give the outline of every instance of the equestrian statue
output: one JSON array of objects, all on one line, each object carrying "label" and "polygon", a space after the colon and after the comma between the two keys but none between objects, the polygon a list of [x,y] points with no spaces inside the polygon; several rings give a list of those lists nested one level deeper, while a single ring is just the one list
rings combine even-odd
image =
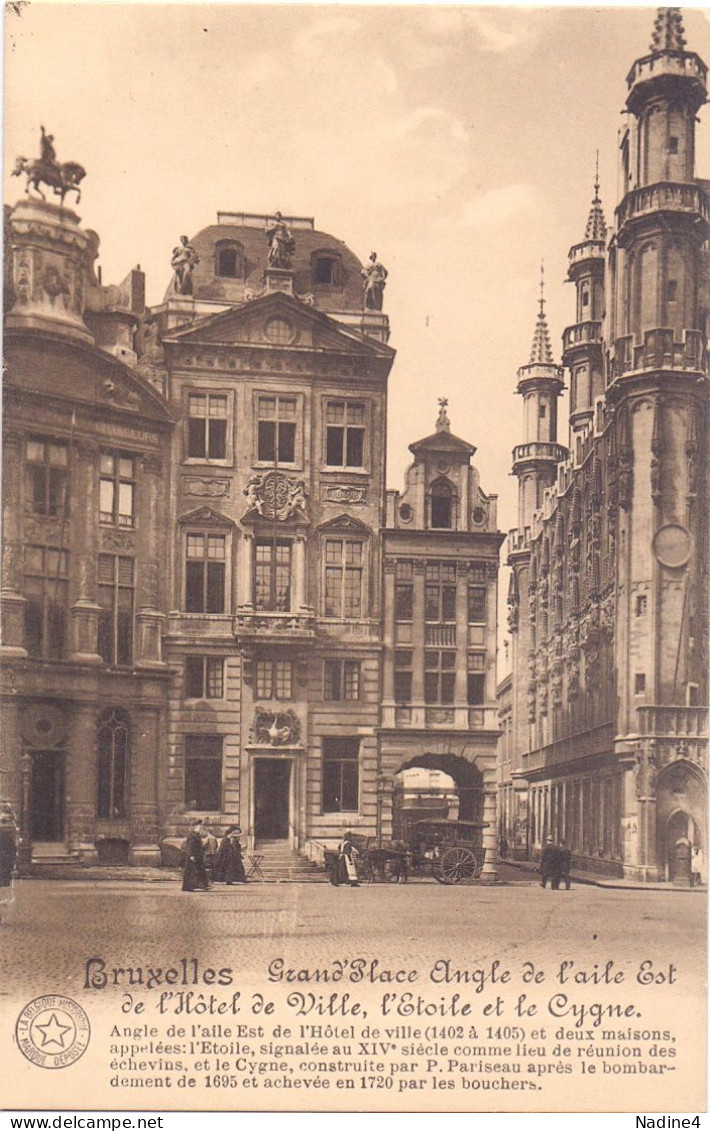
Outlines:
[{"label": "equestrian statue", "polygon": [[26,191],[29,195],[30,184],[43,200],[47,199],[39,187],[42,182],[51,188],[55,194],[60,196],[62,206],[66,195],[70,190],[77,194],[76,204],[79,204],[81,197],[80,183],[86,174],[86,170],[76,162],[59,163],[56,158],[53,135],[46,133],[44,126],[41,126],[40,155],[39,160],[29,160],[23,156],[16,158],[16,165],[12,175],[17,177],[23,173],[27,175]]}]

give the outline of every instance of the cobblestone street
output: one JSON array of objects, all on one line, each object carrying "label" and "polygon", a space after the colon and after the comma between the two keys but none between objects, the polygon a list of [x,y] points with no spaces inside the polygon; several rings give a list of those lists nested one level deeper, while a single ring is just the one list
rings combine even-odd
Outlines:
[{"label": "cobblestone street", "polygon": [[542,890],[536,879],[525,878],[493,888],[479,886],[447,888],[429,881],[400,885],[377,885],[335,889],[327,884],[257,884],[229,889],[219,886],[206,893],[182,893],[177,877],[174,884],[19,881],[14,907],[4,910],[1,940],[0,977],[4,998],[49,992],[81,993],[85,959],[101,955],[110,966],[169,965],[183,956],[198,956],[202,965],[232,965],[245,979],[263,981],[268,960],[283,955],[290,964],[311,965],[359,956],[378,958],[382,964],[423,968],[437,959],[449,957],[459,966],[472,967],[497,958],[504,964],[519,964],[526,960],[548,966],[569,957],[588,967],[611,959],[628,972],[650,957],[659,968],[672,962],[679,968],[678,992],[692,996],[702,987],[705,898],[693,891],[648,892],[579,886],[569,892]]}]

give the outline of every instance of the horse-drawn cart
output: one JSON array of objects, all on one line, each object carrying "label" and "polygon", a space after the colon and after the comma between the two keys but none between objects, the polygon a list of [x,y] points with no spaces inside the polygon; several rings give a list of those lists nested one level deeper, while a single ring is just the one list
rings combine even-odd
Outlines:
[{"label": "horse-drawn cart", "polygon": [[[350,839],[355,850],[354,857],[358,878],[363,883],[404,881],[410,876],[431,876],[438,882],[445,885],[474,882],[479,877],[483,866],[485,851],[482,845],[482,831],[488,824],[484,822],[448,820],[422,820],[409,825],[405,840],[387,841],[353,834]],[[337,853],[328,851],[326,855],[326,867],[332,874],[337,861]]]}]

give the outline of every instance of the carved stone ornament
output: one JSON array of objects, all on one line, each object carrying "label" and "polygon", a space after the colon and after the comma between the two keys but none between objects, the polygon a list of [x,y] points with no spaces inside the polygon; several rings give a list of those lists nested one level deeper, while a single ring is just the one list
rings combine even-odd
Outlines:
[{"label": "carved stone ornament", "polygon": [[247,513],[255,512],[264,518],[281,521],[295,517],[308,521],[306,488],[304,479],[283,475],[274,471],[270,471],[265,474],[251,476],[243,493],[247,500],[248,506]]},{"label": "carved stone ornament", "polygon": [[254,743],[275,746],[294,745],[299,742],[301,730],[300,721],[293,710],[277,711],[258,708],[255,713],[252,729]]},{"label": "carved stone ornament", "polygon": [[343,484],[324,484],[322,488],[322,498],[323,502],[330,502],[353,505],[364,504],[367,502],[366,495],[366,489],[364,486]]},{"label": "carved stone ornament", "polygon": [[215,498],[229,496],[230,486],[230,481],[227,479],[222,479],[202,477],[185,477],[183,480],[183,490],[186,495],[202,497],[210,497]]},{"label": "carved stone ornament", "polygon": [[138,394],[125,388],[114,381],[110,379],[106,379],[101,382],[100,389],[100,394],[103,399],[117,406],[133,409],[138,409],[140,406],[140,398]]},{"label": "carved stone ornament", "polygon": [[135,547],[135,533],[112,528],[102,528],[100,534],[101,549],[107,551],[132,552]]},{"label": "carved stone ornament", "polygon": [[30,704],[21,711],[20,726],[22,737],[29,746],[36,748],[42,748],[55,747],[61,744],[66,734],[66,718],[60,709],[51,704]]}]

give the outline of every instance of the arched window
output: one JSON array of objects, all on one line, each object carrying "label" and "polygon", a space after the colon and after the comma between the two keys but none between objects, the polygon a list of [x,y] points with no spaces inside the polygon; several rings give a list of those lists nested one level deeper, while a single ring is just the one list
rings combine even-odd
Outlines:
[{"label": "arched window", "polygon": [[221,240],[215,246],[215,275],[224,278],[244,278],[244,258],[242,245],[235,241],[229,240]]},{"label": "arched window", "polygon": [[99,716],[97,728],[98,780],[98,817],[104,819],[124,818],[126,814],[126,803],[128,760],[128,715],[118,708],[110,708],[103,711]]},{"label": "arched window", "polygon": [[434,482],[431,489],[431,529],[451,529],[453,525],[453,490],[451,484],[445,479],[441,479]]},{"label": "arched window", "polygon": [[312,285],[317,286],[340,287],[342,278],[341,260],[339,255],[335,252],[314,252],[311,258]]}]

